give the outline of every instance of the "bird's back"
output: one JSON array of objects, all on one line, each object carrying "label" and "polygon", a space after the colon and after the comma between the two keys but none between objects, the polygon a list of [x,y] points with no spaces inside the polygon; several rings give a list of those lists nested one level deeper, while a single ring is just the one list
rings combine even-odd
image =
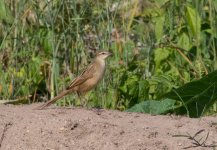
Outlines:
[{"label": "bird's back", "polygon": [[67,89],[74,89],[72,90],[81,94],[83,94],[96,87],[96,86],[101,80],[104,74],[105,70],[105,62],[104,60],[100,60],[96,59],[86,68],[87,69],[71,83]]}]

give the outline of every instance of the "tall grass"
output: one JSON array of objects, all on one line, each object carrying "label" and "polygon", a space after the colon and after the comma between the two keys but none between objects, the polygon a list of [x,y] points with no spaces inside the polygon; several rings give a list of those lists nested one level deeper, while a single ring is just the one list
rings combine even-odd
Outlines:
[{"label": "tall grass", "polygon": [[[217,65],[216,54],[216,40],[217,36],[216,19],[217,3],[214,1],[187,1],[175,0],[169,1],[165,0],[157,1],[127,0],[129,1],[120,0],[98,1],[89,0],[85,1],[58,0],[54,1],[33,1],[20,0],[16,1],[0,1],[0,55],[1,59],[0,70],[0,95],[1,99],[27,99],[28,103],[39,101],[52,97],[65,88],[70,81],[80,73],[91,60],[94,52],[93,48],[100,49],[112,50],[115,56],[108,61],[108,68],[103,82],[92,92],[87,96],[89,100],[88,105],[92,107],[100,107],[116,109],[125,109],[141,101],[148,99],[158,99],[173,88],[175,88],[193,80],[200,78],[216,69]],[[66,101],[60,101],[61,104],[68,105],[76,105],[80,103],[74,94],[65,98]]]}]

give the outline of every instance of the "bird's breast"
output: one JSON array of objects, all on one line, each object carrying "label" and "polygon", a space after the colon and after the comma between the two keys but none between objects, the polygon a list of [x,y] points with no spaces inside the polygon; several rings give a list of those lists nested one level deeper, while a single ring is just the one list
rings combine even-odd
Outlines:
[{"label": "bird's breast", "polygon": [[101,63],[97,64],[94,65],[96,65],[94,69],[95,69],[93,74],[92,78],[91,78],[87,80],[82,84],[79,87],[79,89],[80,93],[84,93],[96,87],[98,84],[102,79],[104,75],[105,71],[105,63]]}]

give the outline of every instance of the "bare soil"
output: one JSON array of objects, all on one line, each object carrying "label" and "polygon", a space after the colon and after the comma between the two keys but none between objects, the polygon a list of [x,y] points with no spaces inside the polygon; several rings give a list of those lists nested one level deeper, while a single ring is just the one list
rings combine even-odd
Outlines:
[{"label": "bare soil", "polygon": [[[217,149],[216,144],[217,146],[217,117],[215,116],[204,117],[196,119],[180,116],[169,115],[163,116],[159,115],[155,116],[147,114],[132,113],[109,110],[88,109],[71,107],[71,108],[58,107],[52,106],[44,110],[33,110],[40,104],[34,104],[32,105],[21,105],[17,106],[11,105],[0,105],[0,150],[179,150],[184,148],[201,150],[208,149]],[[193,137],[193,140],[183,136],[179,137],[178,135],[187,135]],[[203,131],[194,137],[193,136],[199,131]],[[207,141],[204,144],[203,141]]]}]

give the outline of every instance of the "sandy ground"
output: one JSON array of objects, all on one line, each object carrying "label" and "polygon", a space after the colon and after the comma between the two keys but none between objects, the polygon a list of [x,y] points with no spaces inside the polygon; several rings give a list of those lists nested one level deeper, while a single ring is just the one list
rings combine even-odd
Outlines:
[{"label": "sandy ground", "polygon": [[[33,110],[40,104],[35,104],[31,105],[22,105],[18,106],[8,105],[0,105],[0,149],[3,150],[177,150],[185,148],[188,149],[201,149],[199,150],[210,149],[214,150],[217,149],[214,145],[217,145],[217,116],[206,117],[195,119],[179,116],[170,115],[164,116],[159,115],[155,116],[146,114],[131,113],[108,110],[103,110],[75,108],[61,108],[52,106],[44,110]],[[194,136],[197,132],[203,130],[203,131],[190,140],[188,137],[176,137],[179,135],[183,135]],[[209,134],[205,143],[203,143],[208,133]],[[192,143],[198,142],[200,143],[197,145]],[[203,140],[199,141],[200,137]]]}]

